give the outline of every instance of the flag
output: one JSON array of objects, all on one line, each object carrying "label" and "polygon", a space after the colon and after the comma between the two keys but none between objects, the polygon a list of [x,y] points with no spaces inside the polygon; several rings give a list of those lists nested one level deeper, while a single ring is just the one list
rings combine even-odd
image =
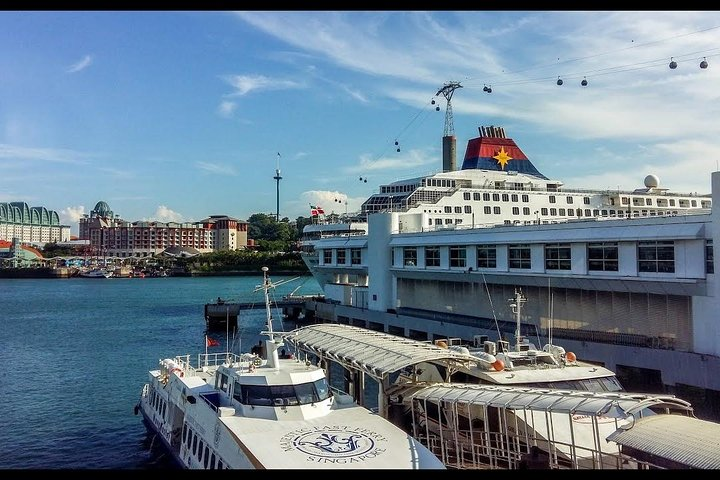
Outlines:
[{"label": "flag", "polygon": [[319,206],[310,205],[311,211],[311,215],[313,216],[322,215],[320,214],[324,215],[324,210]]},{"label": "flag", "polygon": [[210,338],[206,335],[206,347],[218,346],[221,344],[217,340]]}]

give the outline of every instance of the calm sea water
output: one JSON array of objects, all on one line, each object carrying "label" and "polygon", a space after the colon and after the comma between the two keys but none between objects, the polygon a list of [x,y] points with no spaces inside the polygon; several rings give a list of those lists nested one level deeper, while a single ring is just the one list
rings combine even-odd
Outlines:
[{"label": "calm sea water", "polygon": [[[240,314],[238,322],[242,351],[246,351],[260,339],[258,334],[265,320],[263,292],[252,292],[262,281],[262,277],[238,277],[191,277],[112,279],[0,279],[0,416],[0,469],[146,469],[171,467],[171,461],[157,445],[151,448],[152,438],[147,433],[140,416],[133,413],[149,370],[156,368],[159,359],[178,355],[203,353],[205,349],[204,304],[221,298],[258,303],[258,308]],[[313,277],[300,277],[276,288],[272,293],[274,300],[297,289],[294,294],[308,295],[322,292]],[[209,334],[222,344],[208,350],[225,351],[226,336],[223,332]],[[277,282],[294,277],[274,277],[270,271],[272,281]]]}]

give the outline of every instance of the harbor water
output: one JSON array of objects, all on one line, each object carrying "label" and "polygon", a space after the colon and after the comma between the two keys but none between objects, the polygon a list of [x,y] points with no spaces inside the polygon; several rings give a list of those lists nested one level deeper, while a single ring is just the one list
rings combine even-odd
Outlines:
[{"label": "harbor water", "polygon": [[[258,308],[240,312],[238,319],[238,336],[233,349],[247,351],[261,338],[258,334],[265,322],[264,296],[253,290],[263,282],[259,276],[102,279],[0,279],[0,396],[3,402],[0,442],[0,469],[147,469],[172,467],[170,460],[147,432],[140,417],[133,412],[150,369],[156,369],[159,359],[188,354],[194,356],[205,351],[204,305],[221,297],[229,301],[254,302]],[[272,293],[274,301],[291,292],[297,295],[314,295],[322,291],[311,276],[304,276],[278,286]],[[212,331],[209,335],[221,344],[207,351],[225,351],[228,334]],[[274,328],[293,329],[295,325],[279,325],[280,311],[274,311]],[[295,277],[274,277],[270,271],[272,281],[277,282]]]}]

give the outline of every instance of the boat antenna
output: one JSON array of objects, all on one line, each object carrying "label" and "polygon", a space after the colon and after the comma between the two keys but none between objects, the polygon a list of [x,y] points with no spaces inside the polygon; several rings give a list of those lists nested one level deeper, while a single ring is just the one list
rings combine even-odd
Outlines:
[{"label": "boat antenna", "polygon": [[269,268],[265,266],[262,267],[263,275],[263,284],[255,289],[255,291],[262,289],[264,293],[267,323],[267,330],[259,333],[269,336],[265,343],[266,347],[266,357],[269,367],[277,369],[279,368],[279,362],[278,349],[284,345],[281,337],[277,337],[272,328],[272,316],[270,306],[269,290],[277,285],[272,283],[267,273]]},{"label": "boat antenna", "polygon": [[520,342],[521,338],[520,334],[521,330],[521,308],[522,304],[526,302],[526,299],[523,297],[521,289],[515,289],[515,298],[509,299],[512,310],[516,317],[516,328],[515,332],[516,342],[515,349],[518,353],[520,350]]}]

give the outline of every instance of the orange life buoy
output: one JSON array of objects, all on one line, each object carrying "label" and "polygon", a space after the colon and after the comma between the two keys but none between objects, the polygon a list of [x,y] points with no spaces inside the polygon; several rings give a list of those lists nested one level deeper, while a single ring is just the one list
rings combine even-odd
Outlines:
[{"label": "orange life buoy", "polygon": [[181,369],[176,367],[171,370],[171,373],[175,373],[180,377],[182,378],[184,375],[184,371]]}]

